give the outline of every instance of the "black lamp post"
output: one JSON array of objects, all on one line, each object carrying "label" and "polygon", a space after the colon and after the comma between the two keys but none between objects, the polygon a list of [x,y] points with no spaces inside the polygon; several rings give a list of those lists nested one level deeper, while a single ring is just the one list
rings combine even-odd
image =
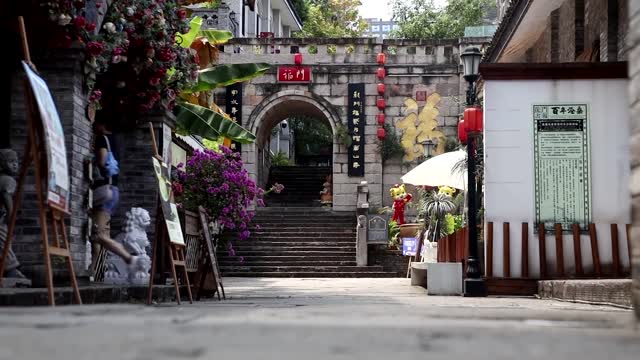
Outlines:
[{"label": "black lamp post", "polygon": [[476,180],[475,141],[477,136],[482,130],[482,116],[481,109],[476,107],[476,84],[479,74],[479,66],[482,55],[478,48],[473,47],[465,50],[461,57],[463,63],[464,73],[464,79],[469,83],[467,94],[467,108],[465,111],[465,126],[467,130],[467,158],[468,164],[467,168],[468,176],[467,191],[468,209],[468,254],[466,276],[464,283],[464,297],[484,297],[488,295],[486,285],[481,274],[478,253],[478,233],[477,220],[478,208],[476,202]]}]

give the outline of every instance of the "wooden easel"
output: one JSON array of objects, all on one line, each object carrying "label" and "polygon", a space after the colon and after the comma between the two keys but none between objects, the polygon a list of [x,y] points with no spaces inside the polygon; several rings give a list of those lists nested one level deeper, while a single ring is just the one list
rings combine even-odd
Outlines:
[{"label": "wooden easel", "polygon": [[[35,99],[28,80],[25,80],[25,96],[27,105],[28,137],[20,170],[17,187],[14,199],[14,203],[7,231],[7,237],[0,261],[0,283],[4,272],[4,264],[13,238],[18,210],[20,206],[23,187],[29,166],[34,163],[36,195],[38,204],[45,264],[48,295],[48,305],[55,306],[51,260],[51,256],[59,256],[67,259],[68,269],[74,294],[75,301],[78,305],[82,303],[70,253],[66,227],[64,221],[65,215],[70,215],[67,211],[48,202],[44,195],[44,191],[48,190],[46,170],[48,168],[43,126],[42,121],[35,121],[40,115],[34,103]],[[35,67],[31,61],[23,16],[18,16],[25,62],[35,71]],[[50,244],[48,236],[48,228],[50,224],[53,231],[53,245]],[[62,245],[59,241],[62,236]]]},{"label": "wooden easel", "polygon": [[226,300],[226,297],[217,259],[216,250],[213,244],[210,232],[208,226],[209,222],[209,218],[204,208],[200,205],[199,210],[199,214],[200,222],[203,233],[204,242],[206,243],[208,257],[204,255],[204,260],[198,270],[198,273],[200,277],[200,281],[196,298],[199,302],[205,280],[208,274],[212,274],[213,279],[216,289],[218,300],[221,300],[221,295],[222,293],[222,298]]},{"label": "wooden easel", "polygon": [[[158,254],[161,253],[159,248],[162,244],[166,244],[169,256],[171,268],[176,294],[176,301],[179,306],[181,303],[181,298],[177,274],[177,267],[181,268],[184,279],[187,289],[189,301],[193,303],[192,293],[187,270],[185,254],[185,244],[177,244],[170,241],[168,231],[163,212],[160,196],[158,194],[158,204],[156,214],[156,230],[154,242],[152,249],[151,269],[149,283],[147,304],[151,306],[152,300],[155,270]],[[162,157],[159,155],[153,127],[149,122],[149,126],[154,152],[154,157],[162,163]],[[165,261],[162,257],[159,261]]]}]

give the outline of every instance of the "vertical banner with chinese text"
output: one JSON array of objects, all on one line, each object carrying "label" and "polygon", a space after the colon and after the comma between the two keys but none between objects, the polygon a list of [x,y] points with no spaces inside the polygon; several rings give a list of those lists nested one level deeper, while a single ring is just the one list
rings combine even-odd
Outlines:
[{"label": "vertical banner with chinese text", "polygon": [[[226,87],[226,97],[225,111],[231,118],[231,120],[242,126],[242,107],[243,85],[242,83],[235,83],[237,84],[230,85]],[[240,144],[236,143],[232,143],[231,148],[236,151],[240,151]]]},{"label": "vertical banner with chinese text", "polygon": [[535,200],[536,222],[545,224],[546,231],[552,231],[555,223],[561,223],[564,231],[570,231],[574,223],[580,224],[581,230],[586,231],[591,220],[590,138],[589,133],[588,108],[587,104],[560,104],[556,105],[533,105],[534,129]]},{"label": "vertical banner with chinese text", "polygon": [[348,175],[352,177],[360,177],[364,176],[364,167],[365,125],[366,121],[364,112],[365,106],[365,85],[362,83],[348,85],[348,112],[347,117],[348,131],[352,139],[352,143],[348,150]]}]

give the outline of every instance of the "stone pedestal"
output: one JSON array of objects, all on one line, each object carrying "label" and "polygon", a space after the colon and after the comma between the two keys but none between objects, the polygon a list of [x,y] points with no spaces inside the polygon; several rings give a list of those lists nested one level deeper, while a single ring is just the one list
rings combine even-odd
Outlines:
[{"label": "stone pedestal", "polygon": [[411,286],[421,286],[427,288],[428,284],[427,283],[427,263],[423,262],[413,262],[411,265]]},{"label": "stone pedestal", "polygon": [[427,270],[428,273],[427,282],[428,295],[461,295],[463,291],[463,272],[462,263],[427,263]]}]

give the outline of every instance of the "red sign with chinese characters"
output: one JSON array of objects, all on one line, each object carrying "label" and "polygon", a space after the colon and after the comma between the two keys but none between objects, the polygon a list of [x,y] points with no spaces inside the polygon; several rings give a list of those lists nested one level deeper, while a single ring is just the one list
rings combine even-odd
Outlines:
[{"label": "red sign with chinese characters", "polygon": [[311,81],[311,66],[279,66],[278,69],[278,82],[297,83],[307,83]]}]

